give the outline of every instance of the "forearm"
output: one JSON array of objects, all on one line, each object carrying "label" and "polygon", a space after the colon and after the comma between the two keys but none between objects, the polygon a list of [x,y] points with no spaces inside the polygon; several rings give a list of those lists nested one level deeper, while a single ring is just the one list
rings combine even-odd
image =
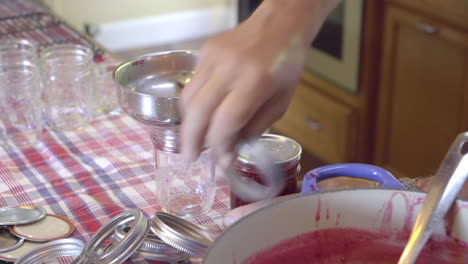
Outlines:
[{"label": "forearm", "polygon": [[258,30],[264,30],[275,31],[279,34],[286,34],[285,37],[297,37],[307,48],[315,37],[327,16],[342,0],[265,0],[251,17],[257,23],[251,23],[259,26]]}]

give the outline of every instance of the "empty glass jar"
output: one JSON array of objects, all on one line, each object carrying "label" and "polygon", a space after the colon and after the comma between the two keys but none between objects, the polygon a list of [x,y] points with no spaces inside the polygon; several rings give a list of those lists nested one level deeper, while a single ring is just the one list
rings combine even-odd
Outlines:
[{"label": "empty glass jar", "polygon": [[40,96],[41,92],[41,82],[37,54],[37,46],[34,42],[24,39],[14,39],[10,40],[3,40],[0,44],[0,134],[2,145],[6,146],[12,144],[23,147],[36,143],[40,135],[42,128],[41,111],[42,113]]},{"label": "empty glass jar", "polygon": [[95,108],[94,112],[115,115],[121,114],[121,108],[118,102],[117,91],[117,86],[113,80],[112,74],[115,69],[117,65],[116,61],[106,57],[97,63],[95,63],[95,77],[94,96],[93,94]]},{"label": "empty glass jar", "polygon": [[42,75],[44,87],[43,96],[45,107],[45,119],[47,123],[52,129],[59,130],[67,130],[79,128],[85,125],[91,120],[93,104],[92,102],[93,86],[93,53],[91,49],[83,45],[67,44],[62,44],[49,47],[43,50],[40,54],[40,58],[42,69]]}]

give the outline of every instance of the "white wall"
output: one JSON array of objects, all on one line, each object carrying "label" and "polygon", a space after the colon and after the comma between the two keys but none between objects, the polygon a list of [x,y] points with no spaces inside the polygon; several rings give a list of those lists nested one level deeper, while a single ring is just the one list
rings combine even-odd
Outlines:
[{"label": "white wall", "polygon": [[84,30],[84,24],[92,25],[92,31],[95,39],[108,49],[112,51],[118,51],[164,44],[178,42],[206,36],[218,33],[233,27],[237,22],[237,0],[44,0],[59,16],[67,21],[79,30]]},{"label": "white wall", "polygon": [[82,29],[84,23],[98,24],[102,24],[145,17],[197,9],[220,7],[226,7],[230,5],[233,0],[43,0],[57,13],[78,29]]}]

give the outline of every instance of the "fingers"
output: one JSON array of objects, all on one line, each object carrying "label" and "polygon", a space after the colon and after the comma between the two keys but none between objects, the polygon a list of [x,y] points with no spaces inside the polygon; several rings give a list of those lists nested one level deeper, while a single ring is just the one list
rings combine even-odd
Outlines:
[{"label": "fingers", "polygon": [[[245,125],[249,123],[252,118],[256,113],[272,96],[273,90],[269,81],[265,81],[260,75],[256,75],[252,72],[244,71],[243,77],[235,81],[230,88],[230,92],[216,110],[212,118],[211,123],[208,129],[207,136],[208,145],[213,147],[217,155],[222,155],[227,152],[232,152],[233,145],[242,137],[241,132]],[[230,144],[225,144],[225,142],[230,142]]]},{"label": "fingers", "polygon": [[289,105],[290,99],[293,94],[293,90],[289,93],[281,93],[276,95],[264,104],[255,114],[247,124],[244,128],[242,134],[246,136],[256,136],[260,135],[266,131],[274,122],[281,118],[284,113]]},{"label": "fingers", "polygon": [[[419,178],[416,182],[416,188],[419,190],[426,192],[428,192],[430,188],[435,176],[429,176],[431,177],[427,177],[420,179]],[[468,200],[468,183],[466,183],[462,188],[458,194],[458,197],[459,199]]]},{"label": "fingers", "polygon": [[[216,143],[216,152],[219,158],[217,163],[223,168],[227,168],[237,156],[235,153],[235,144],[241,139],[245,137],[261,135],[269,128],[271,124],[282,116],[288,105],[289,101],[287,98],[291,95],[278,94],[263,104],[254,114],[247,123],[247,124],[243,126],[239,132],[226,139],[227,143]],[[223,140],[222,138],[217,140]]]},{"label": "fingers", "polygon": [[210,67],[202,68],[184,93],[181,102],[181,106],[184,110],[184,119],[181,130],[181,134],[183,142],[183,154],[190,160],[194,160],[198,155],[205,139],[205,135],[208,140],[207,145],[214,148],[216,155],[223,155],[232,152],[233,148],[239,137],[239,133],[261,106],[271,97],[273,89],[269,88],[271,82],[262,77],[266,74],[258,74],[258,71],[251,71],[247,69],[237,71],[237,75],[242,75],[241,79],[232,74],[233,64],[217,67],[214,73],[208,73],[205,69]]},{"label": "fingers", "polygon": [[[217,70],[210,77],[202,76],[198,77],[192,87],[188,87],[189,90],[184,98],[185,106],[182,107],[185,109],[189,109],[189,111],[185,111],[181,129],[182,151],[183,155],[190,161],[196,160],[204,143],[205,135],[207,129],[213,113],[225,96],[227,92],[225,89],[219,89],[219,87],[223,87],[225,83],[230,81],[229,78],[222,74],[222,69]],[[201,84],[206,79],[205,83]]]},{"label": "fingers", "polygon": [[[218,156],[218,158],[217,163],[224,172],[234,163],[236,158],[237,158],[237,154],[228,150],[222,153],[225,153]],[[225,172],[223,176],[227,176],[227,174]],[[233,150],[233,147],[232,148]]]},{"label": "fingers", "polygon": [[418,179],[416,182],[416,189],[426,192],[428,191],[431,185],[432,181],[434,177],[432,175],[431,177],[421,178],[423,179]]},{"label": "fingers", "polygon": [[206,82],[210,76],[209,73],[213,71],[211,63],[205,62],[208,60],[204,59],[200,54],[200,59],[196,66],[194,70],[194,74],[191,81],[183,88],[180,97],[179,103],[179,107],[182,111],[183,115],[187,108],[188,104],[193,98],[193,97],[198,91]]},{"label": "fingers", "polygon": [[181,129],[182,151],[184,157],[191,161],[196,160],[203,146],[212,147],[217,157],[226,156],[232,156],[235,144],[244,136],[259,135],[283,114],[292,96],[292,92],[285,92],[288,85],[282,85],[290,79],[279,78],[277,73],[272,72],[272,64],[279,51],[271,51],[267,52],[265,48],[253,47],[245,41],[232,37],[240,32],[233,31],[228,34],[223,34],[211,41],[205,43],[193,80],[183,89],[180,102],[180,107],[183,112],[183,120]]},{"label": "fingers", "polygon": [[235,144],[244,136],[260,135],[275,121],[280,118],[285,111],[293,94],[293,89],[286,89],[282,92],[278,92],[268,74],[257,70],[241,71],[243,78],[229,79],[222,80],[221,76],[226,76],[227,68],[217,70],[199,89],[193,88],[191,99],[185,106],[189,111],[185,113],[182,127],[183,151],[184,155],[192,161],[197,156],[205,140],[208,146],[212,147],[217,157],[228,156],[232,158]]}]

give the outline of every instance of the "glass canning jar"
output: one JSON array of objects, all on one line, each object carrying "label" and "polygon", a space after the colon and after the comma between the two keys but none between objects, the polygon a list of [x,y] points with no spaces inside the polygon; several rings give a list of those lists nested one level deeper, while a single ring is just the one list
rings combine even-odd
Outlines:
[{"label": "glass canning jar", "polygon": [[32,41],[24,39],[11,39],[0,42],[0,135],[2,146],[16,145],[21,147],[33,145],[39,140],[42,127],[42,120],[41,87],[40,70],[37,58],[37,44]]},{"label": "glass canning jar", "polygon": [[155,162],[155,172],[156,192],[163,210],[172,214],[182,217],[190,217],[203,214],[210,210],[213,204],[216,190],[215,177],[215,159],[211,150],[207,149],[202,152],[196,161],[192,162],[187,162],[179,151],[178,136],[172,137],[172,133],[178,134],[178,127],[170,128],[153,128],[152,135],[152,140],[154,148]]},{"label": "glass canning jar", "polygon": [[40,60],[42,68],[42,78],[44,86],[43,95],[45,110],[45,119],[47,124],[54,130],[70,130],[79,128],[85,125],[90,121],[92,116],[93,102],[92,98],[93,92],[93,53],[91,49],[83,45],[69,44],[61,44],[46,48],[40,52]]}]

